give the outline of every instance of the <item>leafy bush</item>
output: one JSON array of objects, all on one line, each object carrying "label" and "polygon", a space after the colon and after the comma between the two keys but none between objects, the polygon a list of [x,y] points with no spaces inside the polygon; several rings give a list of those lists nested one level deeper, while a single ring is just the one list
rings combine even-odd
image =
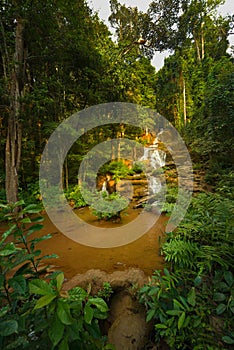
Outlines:
[{"label": "leafy bush", "polygon": [[79,349],[93,350],[98,349],[111,349],[111,346],[106,344],[106,338],[101,336],[98,320],[106,318],[108,309],[106,302],[99,297],[93,297],[86,291],[78,287],[72,289],[67,292],[63,291],[62,286],[65,275],[58,271],[44,278],[48,267],[44,265],[44,260],[57,255],[41,256],[41,251],[36,248],[37,243],[50,238],[51,234],[37,238],[32,238],[32,234],[41,229],[43,217],[34,215],[39,213],[40,208],[33,204],[25,207],[24,202],[20,201],[13,205],[1,205],[3,216],[10,222],[10,228],[2,234],[0,245],[0,299],[1,303],[0,316],[0,348],[5,350],[12,349],[52,349],[56,350]]},{"label": "leafy bush", "polygon": [[234,281],[233,272],[234,238],[233,232],[234,222],[234,205],[231,200],[216,194],[207,194],[203,193],[194,198],[184,219],[176,230],[168,234],[162,248],[166,263],[168,263],[171,271],[165,269],[163,275],[156,271],[150,283],[142,288],[139,293],[140,300],[147,307],[147,321],[153,319],[155,323],[155,336],[158,345],[162,339],[173,349],[228,349],[234,342],[233,324],[234,320]]},{"label": "leafy bush", "polygon": [[24,201],[26,205],[34,203],[42,206],[41,201],[41,195],[40,191],[39,184],[38,182],[34,183],[30,183],[28,184],[26,189],[21,189],[19,192],[19,198],[23,200]]},{"label": "leafy bush", "polygon": [[135,162],[131,170],[131,175],[132,173],[141,174],[143,171],[143,164],[140,162]]},{"label": "leafy bush", "polygon": [[121,161],[112,161],[109,163],[107,163],[102,166],[99,170],[99,174],[102,175],[106,175],[107,173],[111,174],[116,183],[122,178],[126,177],[130,172],[130,170],[126,164],[125,164]]},{"label": "leafy bush", "polygon": [[99,290],[97,296],[103,298],[107,300],[109,300],[111,296],[112,293],[113,295],[113,290],[110,283],[108,282],[103,282],[103,286],[102,289]]},{"label": "leafy bush", "polygon": [[92,201],[93,205],[89,206],[92,211],[94,215],[98,217],[98,219],[110,220],[114,218],[119,218],[122,211],[126,208],[128,204],[128,200],[117,192],[113,192],[112,194],[108,194],[107,192],[95,192],[97,193],[93,194]]},{"label": "leafy bush", "polygon": [[81,187],[79,185],[75,185],[75,186],[69,188],[69,189],[66,193],[66,197],[69,201],[73,201],[74,205],[74,208],[79,208],[87,205],[81,193]]},{"label": "leafy bush", "polygon": [[222,179],[220,180],[216,186],[216,192],[217,192],[221,195],[227,197],[225,198],[234,199],[234,171],[231,171],[227,173],[222,175]]},{"label": "leafy bush", "polygon": [[139,301],[144,304],[147,310],[147,321],[154,320],[155,324],[155,338],[157,346],[163,338],[171,349],[208,349],[208,346],[212,346],[212,349],[219,349],[215,347],[214,334],[212,334],[209,324],[209,313],[207,313],[206,303],[199,291],[195,286],[197,283],[195,279],[193,285],[189,286],[184,283],[181,274],[171,273],[166,269],[164,269],[164,275],[161,276],[160,272],[156,271],[152,278],[151,282],[139,290]]}]

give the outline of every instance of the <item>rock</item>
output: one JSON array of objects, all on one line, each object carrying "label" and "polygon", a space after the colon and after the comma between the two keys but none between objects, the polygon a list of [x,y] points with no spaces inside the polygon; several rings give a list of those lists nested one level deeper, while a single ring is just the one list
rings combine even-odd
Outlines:
[{"label": "rock", "polygon": [[110,312],[108,318],[104,324],[105,331],[108,336],[109,342],[115,346],[116,350],[138,350],[142,349],[147,341],[148,336],[152,329],[152,325],[147,324],[145,320],[146,316],[144,307],[138,302],[134,296],[134,286],[141,287],[150,280],[141,269],[129,268],[128,270],[122,271],[116,271],[110,274],[100,270],[92,269],[83,274],[79,274],[74,277],[63,285],[63,290],[66,291],[76,286],[79,286],[87,290],[88,286],[91,285],[91,294],[95,296],[103,286],[103,282],[109,282],[114,292],[110,306]]},{"label": "rock", "polygon": [[112,299],[108,320],[112,323],[122,314],[126,312],[136,312],[137,308],[134,303],[133,299],[129,292],[123,290],[118,293],[116,293]]},{"label": "rock", "polygon": [[126,290],[122,290],[113,297],[110,307],[110,314],[108,320],[112,325],[111,326],[108,333],[108,338],[109,342],[115,346],[116,350],[139,350],[143,348],[146,341],[151,330],[152,326],[145,322],[146,316],[145,311],[142,305]]},{"label": "rock", "polygon": [[139,314],[127,313],[121,315],[115,320],[110,329],[108,335],[109,342],[114,345],[116,350],[141,350],[143,347],[146,339],[147,333],[147,329],[146,324],[143,318]]},{"label": "rock", "polygon": [[83,274],[78,274],[74,276],[74,277],[64,284],[63,289],[68,290],[76,286],[80,286],[86,290],[90,283],[92,288],[91,292],[94,296],[103,285],[103,282],[109,282],[111,285],[113,290],[119,289],[123,289],[131,287],[133,285],[137,285],[140,287],[144,285],[144,284],[148,282],[148,278],[141,269],[134,268],[130,268],[123,271],[116,271],[110,274],[100,270],[96,269],[92,269]]}]

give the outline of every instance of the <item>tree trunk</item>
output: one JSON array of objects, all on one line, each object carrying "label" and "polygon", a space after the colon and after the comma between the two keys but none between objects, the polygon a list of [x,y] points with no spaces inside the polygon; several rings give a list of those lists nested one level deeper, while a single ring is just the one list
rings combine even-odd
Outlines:
[{"label": "tree trunk", "polygon": [[22,102],[21,100],[24,94],[24,73],[25,69],[24,58],[24,41],[23,39],[24,23],[23,19],[17,19],[15,38],[15,42],[14,65],[11,74],[10,99],[10,113],[8,121],[8,125],[6,145],[6,158],[5,162],[6,166],[6,196],[8,204],[18,201],[18,173],[20,164],[21,154],[22,130],[21,123],[19,118],[22,107]]},{"label": "tree trunk", "polygon": [[184,125],[186,125],[187,119],[187,109],[186,94],[186,85],[184,77],[183,78],[183,110],[184,114],[183,112],[184,116]]},{"label": "tree trunk", "polygon": [[204,22],[202,22],[201,25],[201,59],[203,60],[205,56],[205,47],[204,34],[203,30],[204,24]]},{"label": "tree trunk", "polygon": [[197,53],[197,56],[198,62],[201,62],[201,57],[199,45],[199,42],[196,37],[195,32],[194,30],[193,35],[195,44]]}]

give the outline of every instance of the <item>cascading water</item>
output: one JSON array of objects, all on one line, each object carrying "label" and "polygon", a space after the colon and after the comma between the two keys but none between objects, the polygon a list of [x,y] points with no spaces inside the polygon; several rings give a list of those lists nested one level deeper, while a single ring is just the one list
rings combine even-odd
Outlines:
[{"label": "cascading water", "polygon": [[140,161],[149,161],[150,166],[154,169],[154,170],[164,166],[165,165],[165,161],[166,153],[163,151],[158,149],[158,146],[157,146],[151,145],[153,146],[145,147],[144,150],[144,155],[141,157]]},{"label": "cascading water", "polygon": [[[148,179],[149,198],[154,198],[155,195],[160,193],[162,189],[162,184],[159,176],[158,175],[157,170],[161,168],[165,165],[166,155],[166,153],[158,148],[158,145],[157,138],[153,145],[151,145],[148,147],[144,147],[144,153],[142,157],[141,156],[140,161],[143,165],[144,171]],[[156,205],[158,204],[158,200],[153,200],[152,205]]]},{"label": "cascading water", "polygon": [[106,181],[104,181],[102,187],[101,191],[104,192],[108,191],[107,190],[106,183]]}]

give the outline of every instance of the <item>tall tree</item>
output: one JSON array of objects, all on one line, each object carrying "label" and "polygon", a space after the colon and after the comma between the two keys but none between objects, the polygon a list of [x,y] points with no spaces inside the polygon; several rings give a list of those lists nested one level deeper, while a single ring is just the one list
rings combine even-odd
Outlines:
[{"label": "tall tree", "polygon": [[[15,202],[18,197],[18,191],[19,179],[26,183],[32,180],[37,172],[40,159],[40,155],[46,139],[62,119],[78,110],[105,100],[106,90],[101,90],[101,80],[104,61],[97,49],[97,41],[102,42],[97,36],[98,30],[104,32],[103,36],[109,36],[108,32],[83,1],[82,2],[72,1],[69,5],[64,1],[56,0],[52,3],[47,0],[37,1],[22,1],[10,2],[2,0],[0,4],[1,20],[1,38],[0,55],[1,103],[3,107],[4,125],[7,129],[5,136],[6,194],[8,202]],[[21,162],[21,142],[23,142],[23,162]]]}]

